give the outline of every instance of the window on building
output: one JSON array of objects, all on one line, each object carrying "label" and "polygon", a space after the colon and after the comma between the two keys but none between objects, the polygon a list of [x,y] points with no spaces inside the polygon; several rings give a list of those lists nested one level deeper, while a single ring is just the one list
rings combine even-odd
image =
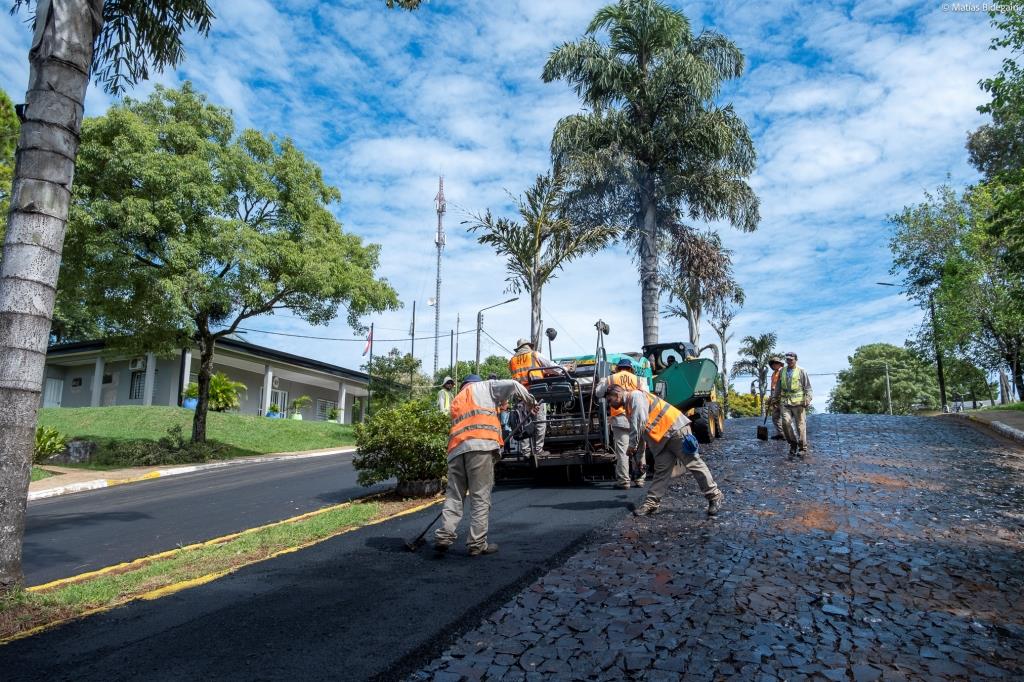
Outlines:
[{"label": "window on building", "polygon": [[316,418],[319,420],[328,420],[332,410],[336,409],[337,405],[335,401],[322,400],[318,399],[316,403],[317,408],[316,413]]},{"label": "window on building", "polygon": [[139,400],[143,399],[145,380],[145,371],[137,371],[131,373],[131,378],[129,396],[129,400]]}]

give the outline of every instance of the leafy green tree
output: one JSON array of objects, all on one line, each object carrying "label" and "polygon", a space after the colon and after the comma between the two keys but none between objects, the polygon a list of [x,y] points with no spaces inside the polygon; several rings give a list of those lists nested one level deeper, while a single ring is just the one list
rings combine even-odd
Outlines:
[{"label": "leafy green tree", "polygon": [[[492,373],[499,379],[510,379],[511,375],[508,365],[510,358],[496,355],[491,355],[482,360],[479,370],[480,377],[487,379]],[[439,369],[434,378],[434,387],[439,388],[446,376],[450,376],[460,381],[469,374],[477,373],[475,362],[459,360],[456,366],[457,372],[453,372],[451,367],[444,367]]]},{"label": "leafy green tree", "polygon": [[394,406],[414,396],[420,396],[429,392],[430,380],[421,370],[421,361],[408,353],[403,353],[393,347],[388,353],[376,356],[370,361],[363,365],[362,369],[370,375],[371,407],[373,412]]},{"label": "leafy green tree", "polygon": [[194,343],[199,349],[198,400],[192,431],[193,442],[204,442],[215,341],[234,332],[244,320],[284,309],[312,324],[326,324],[345,306],[350,326],[358,327],[361,314],[398,307],[396,294],[387,283],[374,277],[380,247],[363,244],[359,237],[344,232],[329,207],[341,197],[337,189],[324,183],[320,169],[289,141],[247,129],[235,135],[230,111],[211,105],[187,83],[180,91],[158,87],[146,102],[128,99],[83,126],[66,265],[61,281],[86,292],[86,299],[121,347],[165,352]]},{"label": "leafy green tree", "polygon": [[531,300],[530,337],[537,348],[541,341],[541,300],[543,288],[564,265],[581,256],[598,251],[617,235],[617,229],[605,225],[579,226],[572,221],[562,209],[565,180],[561,174],[538,175],[533,186],[527,190],[524,197],[514,199],[522,221],[493,217],[489,209],[483,216],[474,216],[468,229],[477,235],[478,243],[493,247],[497,254],[506,258],[508,290],[514,293],[528,292]]},{"label": "leafy green tree", "polygon": [[[224,373],[219,372],[210,376],[210,382],[208,403],[210,411],[221,412],[239,408],[240,404],[240,392],[248,389],[243,382],[233,380]],[[183,395],[187,398],[199,398],[199,385],[192,381],[187,387]]]},{"label": "leafy green tree", "polygon": [[738,351],[740,358],[732,367],[732,376],[743,375],[753,376],[757,381],[758,403],[763,414],[766,393],[769,388],[769,360],[774,353],[777,341],[777,336],[775,332],[767,332],[755,337],[751,335],[745,336],[741,341],[741,345]]},{"label": "leafy green tree", "polygon": [[989,382],[987,372],[982,368],[967,360],[959,358],[950,358],[946,365],[946,379],[954,395],[962,395],[965,402],[973,402],[991,400],[994,404],[996,399],[995,390],[995,384]]},{"label": "leafy green tree", "polygon": [[932,367],[911,350],[884,343],[877,343],[858,347],[849,359],[850,367],[837,375],[837,382],[830,395],[828,403],[828,411],[834,413],[860,413],[879,414],[888,413],[888,403],[886,391],[886,364],[888,368],[893,414],[904,415],[912,414],[918,409],[933,409],[939,405],[938,385]]},{"label": "leafy green tree", "polygon": [[[586,111],[563,118],[556,127],[551,147],[558,167],[568,169],[580,203],[586,212],[597,211],[602,223],[628,226],[639,259],[644,344],[658,342],[660,227],[686,214],[695,219],[724,220],[743,230],[754,230],[759,222],[758,200],[746,180],[755,168],[756,155],[748,129],[732,107],[716,104],[723,83],[742,74],[745,60],[739,49],[723,35],[707,31],[694,35],[687,17],[657,0],[621,0],[598,10],[581,40],[556,47],[543,69],[544,82],[565,79],[580,96]],[[597,40],[600,32],[607,32],[607,43]]]},{"label": "leafy green tree", "polygon": [[13,104],[5,91],[0,88],[0,241],[5,235],[11,188],[15,162],[15,152],[20,126]]},{"label": "leafy green tree", "polygon": [[[6,407],[8,417],[0,425],[0,592],[8,592],[22,583],[21,548],[32,450],[58,276],[78,150],[87,86],[92,75],[113,95],[148,77],[150,66],[159,70],[179,64],[184,55],[182,33],[190,29],[206,36],[214,16],[207,0],[62,0],[58,2],[13,1],[13,11],[35,8],[33,40],[29,52],[29,81],[25,99],[25,115],[12,194],[20,200],[11,205],[0,266],[0,317],[6,321],[0,343],[0,403]],[[387,7],[417,8],[420,0],[386,0]]]},{"label": "leafy green tree", "polygon": [[750,417],[763,416],[762,409],[762,402],[758,394],[738,393],[730,387],[728,394],[729,398],[728,407],[730,417]]}]

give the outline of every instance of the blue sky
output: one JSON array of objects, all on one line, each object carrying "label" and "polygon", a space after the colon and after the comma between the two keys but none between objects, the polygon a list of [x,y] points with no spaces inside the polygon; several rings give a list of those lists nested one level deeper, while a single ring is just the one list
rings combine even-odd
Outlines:
[{"label": "blue sky", "polygon": [[[184,64],[154,79],[170,86],[189,78],[216,103],[231,107],[239,124],[292,137],[343,193],[336,211],[346,229],[383,245],[381,273],[395,286],[406,308],[374,318],[378,340],[407,336],[413,299],[417,301],[417,337],[433,333],[433,311],[426,305],[434,290],[433,203],[439,173],[444,173],[448,207],[440,330],[471,327],[478,309],[507,298],[502,261],[467,235],[462,224],[470,212],[511,210],[506,190],[519,194],[547,167],[550,136],[556,120],[579,109],[579,102],[565,83],[543,84],[539,74],[552,47],[579,37],[601,0],[427,1],[417,13],[387,12],[383,0],[348,0],[326,3],[303,0],[213,0],[217,19],[208,40],[189,36]],[[775,330],[782,350],[796,350],[808,372],[825,373],[843,369],[856,346],[878,341],[902,344],[922,318],[895,290],[873,284],[890,279],[887,217],[948,178],[957,186],[976,181],[964,150],[965,133],[984,121],[975,108],[985,100],[976,83],[998,69],[999,55],[987,49],[992,33],[986,13],[949,11],[949,5],[894,0],[855,2],[670,2],[687,14],[696,30],[714,29],[732,38],[748,57],[748,71],[722,94],[751,126],[760,161],[751,182],[761,198],[762,223],[752,235],[717,226],[734,255],[738,277],[748,300],[737,319],[731,357],[741,336]],[[559,329],[555,355],[592,352],[596,318],[611,323],[610,350],[635,350],[641,343],[639,293],[634,262],[622,248],[613,248],[569,265],[544,291],[544,324]],[[27,17],[0,14],[0,86],[20,102],[27,82]],[[353,367],[360,365],[363,344],[249,333],[248,340]],[[484,329],[506,347],[528,333],[529,307],[526,298],[486,313]],[[251,329],[351,338],[343,318],[328,327],[312,328],[293,317],[282,315],[250,321]],[[113,100],[93,86],[87,100],[87,115],[100,115]],[[685,320],[662,321],[662,341],[685,338]],[[815,377],[816,408],[823,409],[833,378]],[[429,371],[433,362],[433,341],[420,340],[415,351]],[[473,336],[460,341],[460,358],[473,354]],[[504,351],[485,335],[482,354]],[[130,94],[145,98],[153,85],[145,83]],[[439,353],[445,365],[450,350],[445,338]]]}]

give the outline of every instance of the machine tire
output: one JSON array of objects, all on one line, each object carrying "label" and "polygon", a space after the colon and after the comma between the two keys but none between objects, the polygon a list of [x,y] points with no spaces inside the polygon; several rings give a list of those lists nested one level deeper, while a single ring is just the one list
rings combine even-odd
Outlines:
[{"label": "machine tire", "polygon": [[691,422],[691,429],[693,434],[701,444],[710,444],[713,440],[713,434],[710,424],[703,414],[697,414],[695,419]]}]

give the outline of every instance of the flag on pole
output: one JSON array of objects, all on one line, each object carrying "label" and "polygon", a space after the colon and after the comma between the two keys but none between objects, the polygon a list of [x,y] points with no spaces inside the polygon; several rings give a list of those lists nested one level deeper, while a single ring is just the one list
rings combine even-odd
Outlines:
[{"label": "flag on pole", "polygon": [[366,356],[371,349],[372,345],[373,335],[373,329],[372,324],[370,331],[367,337],[366,345],[365,346],[362,355]]}]

